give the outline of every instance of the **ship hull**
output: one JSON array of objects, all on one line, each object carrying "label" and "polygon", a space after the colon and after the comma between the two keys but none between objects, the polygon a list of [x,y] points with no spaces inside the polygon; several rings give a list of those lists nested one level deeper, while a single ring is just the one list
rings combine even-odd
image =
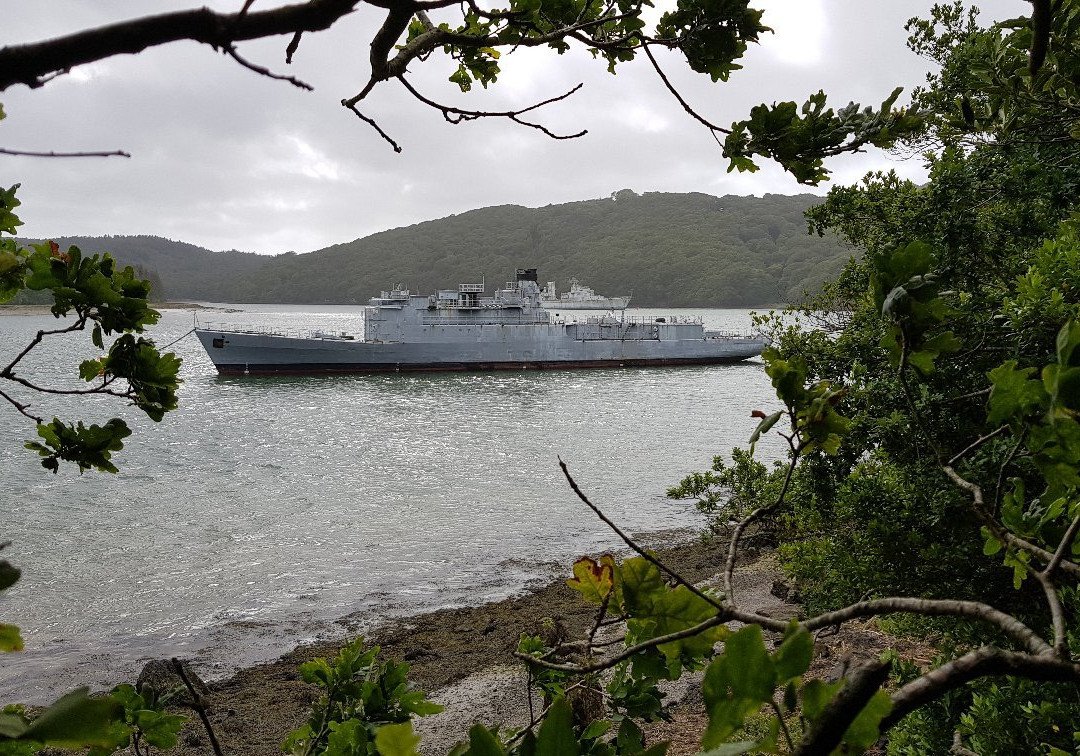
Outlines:
[{"label": "ship hull", "polygon": [[[437,341],[396,342],[370,342],[342,339],[312,338],[198,329],[196,333],[219,373],[226,375],[276,375],[399,372],[537,370],[722,364],[742,361],[760,353],[764,345],[760,338],[720,337],[676,338],[678,329],[671,325],[651,331],[657,337],[620,339],[582,329],[579,334],[573,326],[492,326],[464,328],[457,333],[439,333]],[[666,340],[660,336],[663,331],[672,332]]]}]

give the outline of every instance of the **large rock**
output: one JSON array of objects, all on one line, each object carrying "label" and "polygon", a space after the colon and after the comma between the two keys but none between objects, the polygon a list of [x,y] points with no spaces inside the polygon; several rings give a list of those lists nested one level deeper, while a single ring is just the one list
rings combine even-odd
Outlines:
[{"label": "large rock", "polygon": [[[158,698],[168,695],[175,690],[180,689],[171,700],[176,703],[191,705],[193,701],[190,692],[171,660],[152,660],[146,664],[140,673],[136,685],[137,692],[144,693],[147,688],[152,688]],[[186,662],[180,661],[184,673],[193,688],[201,698],[209,694],[209,688],[190,667]]]},{"label": "large rock", "polygon": [[773,581],[770,593],[774,596],[789,604],[797,604],[802,602],[797,587],[792,585],[783,578],[779,578]]}]

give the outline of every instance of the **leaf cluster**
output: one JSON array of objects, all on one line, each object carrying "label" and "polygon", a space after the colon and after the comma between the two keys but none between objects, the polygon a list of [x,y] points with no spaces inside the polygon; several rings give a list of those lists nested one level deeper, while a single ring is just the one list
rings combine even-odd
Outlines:
[{"label": "leaf cluster", "polygon": [[[133,267],[118,267],[110,254],[84,256],[76,245],[63,252],[54,241],[20,247],[12,238],[0,238],[0,301],[8,301],[23,289],[48,292],[53,300],[51,311],[55,318],[73,318],[68,326],[52,331],[43,331],[5,367],[0,370],[0,379],[15,383],[31,391],[64,394],[103,394],[126,399],[156,422],[176,407],[181,360],[173,353],[161,354],[151,339],[135,336],[158,321],[160,314],[148,306],[149,283],[136,277]],[[118,468],[110,461],[112,453],[121,449],[130,431],[124,420],[115,417],[102,425],[85,425],[80,421],[69,423],[56,418],[49,423],[29,413],[26,406],[5,393],[1,395],[19,412],[36,421],[39,441],[28,441],[26,447],[40,454],[43,467],[57,473],[61,460],[75,463],[81,472],[92,468],[113,473]],[[22,377],[15,370],[25,358],[46,336],[89,329],[92,343],[99,349],[106,349],[105,337],[113,337],[104,356],[81,363],[78,373],[92,387],[84,389],[48,389]],[[0,233],[14,234],[20,222],[13,212],[18,205],[15,186],[0,192]]]},{"label": "leaf cluster", "polygon": [[306,724],[290,733],[281,748],[290,754],[341,756],[365,756],[378,753],[384,756],[412,756],[420,739],[412,733],[411,717],[426,716],[442,711],[442,707],[429,701],[422,691],[413,689],[407,678],[408,664],[379,660],[379,647],[365,648],[363,637],[358,637],[341,648],[336,658],[330,660],[320,657],[300,666],[303,681],[317,686],[323,690]]}]

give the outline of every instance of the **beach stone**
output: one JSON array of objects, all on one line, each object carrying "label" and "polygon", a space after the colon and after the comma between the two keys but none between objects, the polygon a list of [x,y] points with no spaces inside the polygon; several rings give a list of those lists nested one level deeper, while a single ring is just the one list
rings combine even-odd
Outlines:
[{"label": "beach stone", "polygon": [[[139,675],[136,684],[136,690],[141,693],[148,687],[153,689],[159,698],[178,688],[182,689],[173,700],[185,704],[193,703],[190,693],[171,661],[172,660],[152,660],[145,665]],[[181,661],[184,672],[192,686],[199,696],[205,696],[209,694],[209,688],[205,683],[190,667],[186,662]]]},{"label": "beach stone", "polygon": [[414,661],[418,659],[429,658],[437,659],[441,655],[436,651],[427,647],[419,647],[408,651],[402,657],[404,661]]},{"label": "beach stone", "polygon": [[796,587],[792,585],[784,578],[780,578],[773,581],[770,594],[789,604],[796,604],[801,602],[801,598]]},{"label": "beach stone", "polygon": [[785,604],[784,605],[760,607],[754,613],[776,620],[788,621],[794,619],[805,620],[805,616],[801,608],[795,605]]}]

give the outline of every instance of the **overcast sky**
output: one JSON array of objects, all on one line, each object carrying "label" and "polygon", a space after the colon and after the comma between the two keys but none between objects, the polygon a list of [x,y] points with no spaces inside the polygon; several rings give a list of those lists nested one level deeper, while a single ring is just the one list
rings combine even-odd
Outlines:
[{"label": "overcast sky", "polygon": [[[35,91],[18,85],[0,94],[8,118],[0,123],[0,147],[27,150],[127,150],[133,158],[51,160],[0,156],[0,185],[20,182],[22,233],[28,236],[153,234],[217,249],[238,249],[262,253],[305,252],[388,229],[491,205],[518,204],[533,207],[608,196],[616,190],[758,194],[808,191],[771,164],[755,174],[728,174],[720,150],[706,130],[686,116],[645,62],[624,63],[612,77],[601,63],[580,52],[559,56],[544,50],[526,50],[502,58],[503,73],[491,88],[464,95],[445,80],[455,67],[439,54],[411,66],[411,81],[432,98],[469,108],[514,109],[585,84],[575,96],[540,111],[534,116],[556,132],[590,131],[584,138],[556,142],[533,130],[495,119],[453,126],[393,83],[381,84],[362,106],[405,150],[397,155],[377,134],[338,104],[366,82],[365,60],[379,14],[360,12],[328,32],[306,36],[292,66],[284,66],[285,37],[242,44],[239,49],[249,59],[314,84],[314,93],[258,76],[208,48],[188,41],[81,67]],[[859,0],[758,0],[775,32],[751,50],[730,82],[715,85],[671,56],[661,60],[673,81],[704,116],[723,126],[744,118],[755,103],[791,99],[801,102],[820,87],[837,107],[851,100],[876,105],[898,84],[909,89],[923,80],[929,64],[906,50],[904,23],[912,14],[926,16],[932,3]],[[203,5],[232,10],[243,3],[117,0],[0,0],[0,45],[30,42],[143,14]],[[852,183],[869,170],[892,168],[916,180],[924,176],[920,162],[874,153],[838,159],[831,164],[836,182]],[[981,2],[984,20],[1023,14],[1030,5],[1020,0]],[[260,0],[256,9],[278,4]]]}]

